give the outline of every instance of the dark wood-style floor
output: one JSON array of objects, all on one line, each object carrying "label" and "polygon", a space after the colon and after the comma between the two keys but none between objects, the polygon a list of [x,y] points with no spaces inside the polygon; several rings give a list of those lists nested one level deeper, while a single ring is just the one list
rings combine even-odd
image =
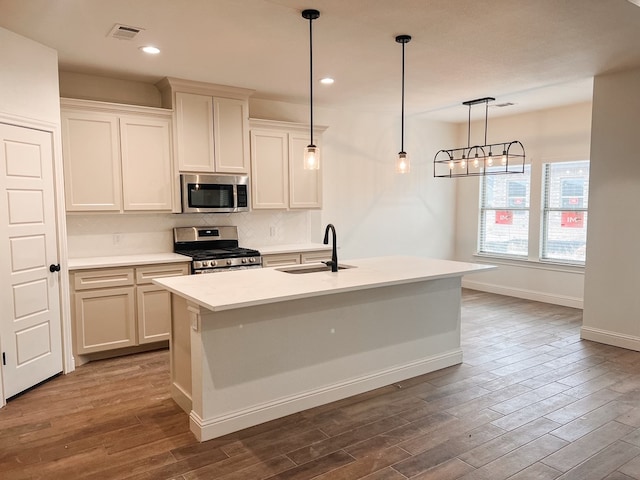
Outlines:
[{"label": "dark wood-style floor", "polygon": [[168,353],[163,351],[91,363],[11,400],[0,412],[0,475],[1,479],[147,479],[152,480],[349,479],[386,480],[407,479],[600,479],[617,480],[640,479],[640,353],[580,340],[581,311],[484,293],[465,291],[463,305],[463,364],[199,444],[188,430],[188,416],[175,405],[168,393]]}]

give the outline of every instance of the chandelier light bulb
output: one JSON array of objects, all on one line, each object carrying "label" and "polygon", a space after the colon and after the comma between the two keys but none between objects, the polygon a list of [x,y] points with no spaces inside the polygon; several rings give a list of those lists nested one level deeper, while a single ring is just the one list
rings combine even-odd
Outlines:
[{"label": "chandelier light bulb", "polygon": [[492,166],[493,164],[493,159],[492,152],[489,152],[489,154],[487,158],[487,164],[488,166]]},{"label": "chandelier light bulb", "polygon": [[501,162],[503,166],[506,166],[507,164],[507,155],[506,151],[503,151]]},{"label": "chandelier light bulb", "polygon": [[463,156],[462,162],[461,160],[460,165],[463,170],[464,169],[466,168],[466,161]]},{"label": "chandelier light bulb", "polygon": [[479,163],[478,157],[476,153],[476,156],[473,162],[473,166],[476,168],[478,167]]},{"label": "chandelier light bulb", "polygon": [[451,161],[450,160],[449,165],[450,170],[453,170],[454,168],[454,163],[455,162]]}]

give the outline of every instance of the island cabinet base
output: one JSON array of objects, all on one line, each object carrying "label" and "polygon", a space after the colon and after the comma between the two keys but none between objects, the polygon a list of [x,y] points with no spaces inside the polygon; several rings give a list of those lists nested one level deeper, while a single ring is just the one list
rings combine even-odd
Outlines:
[{"label": "island cabinet base", "polygon": [[173,305],[183,312],[175,312],[172,340],[172,392],[177,403],[190,414],[191,430],[201,442],[303,410],[463,362],[460,344],[460,322],[461,278],[458,276],[312,297],[213,312],[182,298]]}]

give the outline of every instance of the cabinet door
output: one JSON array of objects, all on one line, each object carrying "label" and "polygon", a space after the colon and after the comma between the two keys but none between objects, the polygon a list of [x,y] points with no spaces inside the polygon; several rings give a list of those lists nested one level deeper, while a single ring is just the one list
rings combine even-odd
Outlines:
[{"label": "cabinet door", "polygon": [[120,117],[120,129],[122,162],[123,204],[124,210],[165,211],[172,211],[172,165],[170,123],[169,119],[154,119],[132,116]]},{"label": "cabinet door", "polygon": [[77,353],[82,354],[102,351],[136,345],[134,286],[125,287],[90,290],[75,292],[74,318],[76,330]]},{"label": "cabinet door", "polygon": [[248,174],[249,154],[248,121],[248,102],[241,100],[222,98],[213,98],[214,117],[215,171],[221,173]]},{"label": "cabinet door", "polygon": [[169,291],[155,285],[142,285],[137,287],[137,310],[138,332],[138,344],[150,343],[169,339],[171,324],[171,295]]},{"label": "cabinet door", "polygon": [[190,172],[214,172],[214,135],[213,112],[213,100],[210,96],[178,92],[176,96],[175,108],[179,170]]},{"label": "cabinet door", "polygon": [[263,255],[263,267],[271,267],[292,265],[301,264],[301,257],[299,253],[285,253],[283,254],[273,254]]},{"label": "cabinet door", "polygon": [[252,205],[254,209],[286,209],[288,205],[288,152],[289,148],[287,133],[279,131],[261,130],[251,130],[251,167],[252,177],[251,181],[252,191]]},{"label": "cabinet door", "polygon": [[[289,207],[292,209],[310,209],[322,207],[322,171],[325,166],[321,164],[320,170],[305,170],[303,163],[305,147],[309,144],[310,140],[307,135],[292,132],[289,136]],[[322,151],[319,139],[314,137],[314,142],[319,148],[321,159],[322,162]]]},{"label": "cabinet door", "polygon": [[117,116],[93,112],[61,111],[66,211],[121,211],[120,155]]}]

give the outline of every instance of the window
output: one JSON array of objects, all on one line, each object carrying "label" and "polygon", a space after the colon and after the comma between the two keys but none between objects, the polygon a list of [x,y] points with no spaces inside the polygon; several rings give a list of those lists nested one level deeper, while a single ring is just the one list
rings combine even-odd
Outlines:
[{"label": "window", "polygon": [[578,161],[547,164],[544,165],[543,227],[541,255],[541,259],[580,264],[584,264],[585,260],[586,247],[589,165],[589,161]]},{"label": "window", "polygon": [[[479,249],[480,253],[528,257],[528,242],[530,191],[530,166],[526,165],[524,174],[494,175],[487,175],[483,177],[481,192],[481,216],[480,220]],[[486,169],[490,172],[491,168]]]}]

